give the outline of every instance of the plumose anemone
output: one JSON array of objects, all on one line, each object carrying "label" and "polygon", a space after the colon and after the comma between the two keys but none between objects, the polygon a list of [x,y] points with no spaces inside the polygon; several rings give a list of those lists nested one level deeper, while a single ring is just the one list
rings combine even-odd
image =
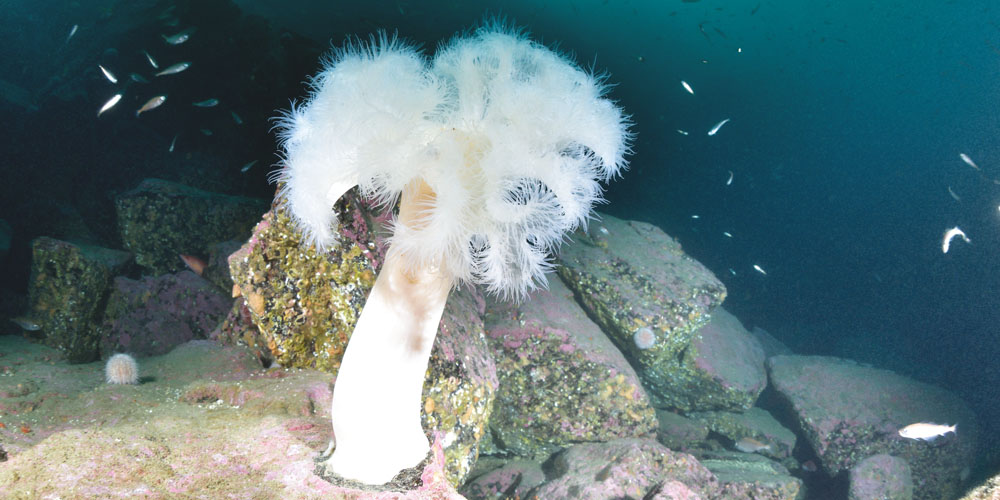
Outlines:
[{"label": "plumose anemone", "polygon": [[383,484],[424,459],[430,449],[420,421],[421,393],[433,341],[451,288],[459,283],[482,284],[493,294],[518,299],[545,283],[544,275],[551,267],[551,254],[568,232],[587,222],[593,204],[601,200],[601,185],[623,170],[630,141],[629,118],[605,96],[607,88],[602,79],[582,70],[565,57],[529,40],[523,33],[493,22],[440,46],[431,62],[413,47],[383,33],[367,42],[351,41],[323,61],[323,70],[311,81],[311,96],[278,120],[285,160],[277,175],[279,195],[308,242],[321,252],[336,244],[337,216],[332,207],[345,192],[357,185],[362,196],[397,208],[388,253],[348,344],[335,384],[331,411],[336,448],[324,466],[334,474],[372,484]]}]

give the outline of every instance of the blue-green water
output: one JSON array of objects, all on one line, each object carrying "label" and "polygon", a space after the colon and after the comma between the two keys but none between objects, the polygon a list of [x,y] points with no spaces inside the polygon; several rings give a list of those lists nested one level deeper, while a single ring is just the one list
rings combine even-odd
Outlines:
[{"label": "blue-green water", "polygon": [[[353,34],[364,36],[384,27],[423,45],[427,50],[490,13],[504,15],[539,40],[573,54],[582,65],[609,73],[613,96],[634,119],[637,136],[629,172],[608,187],[605,213],[654,223],[679,240],[688,253],[711,268],[729,289],[726,307],[749,327],[762,326],[797,352],[841,356],[883,367],[950,389],[970,403],[983,425],[984,472],[1000,468],[1000,408],[996,395],[1000,382],[1000,259],[1000,4],[984,1],[920,2],[671,1],[441,2],[357,2],[241,0],[230,6],[221,2],[190,42],[170,53],[159,43],[156,57],[194,62],[188,79],[131,84],[118,112],[95,118],[95,112],[113,93],[96,70],[96,64],[114,65],[119,80],[144,67],[142,47],[151,47],[160,33],[131,31],[129,23],[169,2],[104,2],[5,2],[0,10],[0,106],[6,132],[0,135],[0,214],[15,230],[10,256],[3,262],[4,311],[15,310],[28,281],[28,241],[40,235],[80,236],[114,246],[113,197],[146,177],[163,177],[218,191],[269,197],[273,188],[264,179],[277,149],[267,118],[305,92],[301,82],[316,69],[318,51]],[[163,89],[174,103],[218,97],[229,107],[219,113],[165,106],[138,121],[129,119],[143,101]],[[262,19],[252,26],[282,34],[283,50],[251,43],[253,31],[226,32],[238,8]],[[972,242],[954,241],[947,255],[941,251],[942,234],[958,225]],[[166,150],[175,135],[185,156],[181,163]],[[711,137],[708,129],[727,117],[730,121]],[[245,174],[239,168],[255,158],[261,162]],[[978,170],[959,159],[963,152],[977,164]],[[233,128],[233,112],[247,125]],[[81,27],[66,41],[72,25]]]}]

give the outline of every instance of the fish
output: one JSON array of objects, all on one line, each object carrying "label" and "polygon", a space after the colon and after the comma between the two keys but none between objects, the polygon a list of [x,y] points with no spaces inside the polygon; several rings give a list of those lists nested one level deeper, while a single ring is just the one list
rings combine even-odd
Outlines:
[{"label": "fish", "polygon": [[723,235],[729,238],[731,238],[733,237],[732,234],[724,230]]},{"label": "fish", "polygon": [[155,60],[148,52],[144,50],[143,52],[145,55],[150,65],[155,69],[159,69],[159,65],[158,64]]},{"label": "fish", "polygon": [[686,131],[679,129],[677,129],[677,132],[681,134],[686,136],[690,134]]},{"label": "fish", "polygon": [[691,94],[694,95],[694,92],[690,85],[685,81],[682,80],[681,83],[684,89]]},{"label": "fish", "polygon": [[977,170],[982,170],[977,165],[968,155],[964,153],[960,153],[960,155],[959,155],[963,162],[964,162],[973,168]]},{"label": "fish", "polygon": [[714,126],[712,127],[710,131],[708,131],[707,135],[712,136],[714,136],[726,123],[730,121],[730,120],[731,119],[727,118],[718,123]]},{"label": "fish", "polygon": [[961,198],[954,192],[950,186],[948,186],[947,189],[952,198],[956,201],[961,201]]},{"label": "fish", "polygon": [[699,219],[700,217],[700,215],[695,214],[690,216],[692,217],[690,218],[695,219]]},{"label": "fish", "polygon": [[26,331],[37,331],[42,328],[41,324],[27,317],[23,316],[17,316],[19,317],[10,318],[10,321],[18,325],[18,326]]},{"label": "fish", "polygon": [[759,265],[755,264],[753,266],[754,269],[763,275],[767,276],[767,272],[760,267]]},{"label": "fish", "polygon": [[949,426],[945,425],[921,422],[908,425],[898,431],[899,435],[905,438],[917,440],[931,441],[950,432],[956,433],[957,424]]},{"label": "fish", "polygon": [[166,35],[161,35],[165,42],[171,45],[179,45],[189,40],[190,36],[194,33],[195,29],[192,27],[170,36]]},{"label": "fish", "polygon": [[736,449],[745,453],[754,453],[762,451],[771,451],[771,446],[751,437],[747,436],[742,438],[735,442]]},{"label": "fish", "polygon": [[241,173],[245,173],[251,169],[251,168],[259,161],[255,159],[243,165],[240,170]]},{"label": "fish", "polygon": [[728,186],[732,184],[734,177],[734,172],[732,171],[728,171],[729,175],[728,180],[727,178],[726,185]]},{"label": "fish", "polygon": [[138,83],[142,83],[144,84],[149,83],[149,80],[148,80],[142,76],[136,73],[131,73],[129,76],[131,80]]},{"label": "fish", "polygon": [[162,105],[166,101],[167,97],[166,95],[159,95],[149,99],[140,109],[135,112],[137,117],[142,113],[156,108]]},{"label": "fish", "polygon": [[176,142],[180,134],[176,134],[173,138],[171,142],[169,147],[168,152],[173,152],[175,148]]},{"label": "fish", "polygon": [[801,467],[803,471],[812,473],[818,471],[818,467],[813,460],[808,460],[802,463]]},{"label": "fish", "polygon": [[214,107],[219,104],[219,100],[214,98],[201,101],[192,103],[193,106],[200,107]]},{"label": "fish", "polygon": [[185,254],[179,254],[180,259],[182,260],[189,269],[198,275],[202,276],[207,265],[205,261],[197,257]]},{"label": "fish", "polygon": [[105,112],[112,108],[122,99],[123,95],[122,93],[118,93],[112,97],[101,107],[97,113],[97,117],[99,117]]},{"label": "fish", "polygon": [[108,70],[101,65],[99,65],[99,68],[105,77],[113,84],[117,84],[118,81],[116,77]]},{"label": "fish", "polygon": [[734,276],[738,275],[737,274],[737,273],[734,269],[730,268],[729,267],[729,272]]},{"label": "fish", "polygon": [[74,24],[71,28],[66,38],[65,43],[68,43],[73,36],[77,33],[79,26],[78,24]]},{"label": "fish", "polygon": [[235,111],[231,111],[231,115],[234,121],[237,125],[241,125],[243,124],[243,120],[242,119]]},{"label": "fish", "polygon": [[210,129],[203,128],[199,130],[203,135],[207,136],[211,136],[213,135],[213,131]]},{"label": "fish", "polygon": [[947,253],[950,248],[951,240],[957,236],[962,238],[966,243],[971,243],[970,239],[966,235],[961,229],[956,226],[946,231],[944,234],[942,242],[942,249],[943,253]]},{"label": "fish", "polygon": [[184,71],[191,66],[191,62],[182,62],[170,66],[159,72],[154,75],[157,76],[162,76],[176,74]]}]

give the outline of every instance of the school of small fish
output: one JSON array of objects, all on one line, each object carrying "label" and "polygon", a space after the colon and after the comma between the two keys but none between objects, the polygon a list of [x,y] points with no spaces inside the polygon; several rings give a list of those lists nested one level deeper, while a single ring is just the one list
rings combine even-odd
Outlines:
[{"label": "school of small fish", "polygon": [[[162,12],[157,19],[169,32],[159,34],[164,44],[158,49],[154,47],[143,48],[138,51],[144,58],[153,72],[146,72],[151,77],[144,76],[142,69],[128,73],[128,78],[122,79],[115,75],[113,66],[105,62],[96,66],[104,79],[112,85],[120,85],[114,94],[99,107],[96,116],[101,117],[112,112],[121,102],[142,102],[135,111],[134,116],[138,117],[165,105],[168,100],[168,94],[144,96],[145,100],[134,101],[135,97],[126,99],[130,95],[129,84],[150,84],[150,78],[155,78],[180,75],[193,67],[193,61],[181,61],[162,67],[151,51],[156,52],[163,51],[158,56],[164,56],[175,47],[189,42],[198,30],[194,25],[178,30],[179,18],[173,11],[175,7],[171,6]],[[222,103],[217,97],[207,97],[190,105],[200,108],[218,108]],[[227,110],[236,126],[244,124],[243,118],[233,109]],[[69,43],[79,30],[80,25],[72,25],[64,43]],[[252,160],[243,165],[239,171],[246,174],[258,161]],[[168,152],[175,152],[179,134],[175,134],[169,145]],[[205,136],[213,136],[212,129],[200,128],[201,133]]]}]

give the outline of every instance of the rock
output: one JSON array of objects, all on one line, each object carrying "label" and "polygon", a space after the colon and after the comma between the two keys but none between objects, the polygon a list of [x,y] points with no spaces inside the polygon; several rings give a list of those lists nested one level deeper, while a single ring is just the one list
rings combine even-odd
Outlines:
[{"label": "rock", "polygon": [[766,359],[777,355],[789,355],[794,353],[785,344],[773,336],[768,332],[756,325],[749,333],[760,343],[764,351]]},{"label": "rock", "polygon": [[653,440],[633,438],[625,438],[602,443],[588,443],[575,445],[556,455],[551,461],[551,470],[545,483],[531,490],[526,498],[594,500],[613,498],[718,498],[719,484],[715,476],[691,455],[672,451]]},{"label": "rock", "polygon": [[785,500],[797,500],[804,496],[801,480],[792,476],[785,467],[760,455],[734,452],[703,453],[698,460],[714,474],[718,481],[721,493],[717,498],[724,499]]},{"label": "rock", "polygon": [[683,416],[669,411],[657,409],[656,414],[659,424],[657,432],[657,440],[672,450],[683,450],[703,444],[709,435],[709,428],[701,421]]},{"label": "rock", "polygon": [[[280,203],[257,224],[248,242],[229,257],[230,271],[246,308],[234,312],[216,335],[245,343],[255,350],[266,348],[267,357],[283,367],[314,368],[336,375],[346,345],[382,262],[387,246],[381,229],[387,216],[374,213],[352,190],[338,201],[335,210],[341,215],[338,246],[322,254],[302,244],[302,238]],[[496,370],[483,331],[484,299],[473,288],[451,292],[433,347],[423,394],[422,421],[426,432],[442,443],[446,474],[453,484],[459,484],[475,463],[480,440],[484,436],[497,385]],[[238,324],[244,316],[254,323],[256,330],[242,328]]]},{"label": "rock", "polygon": [[120,235],[125,248],[135,254],[137,263],[150,274],[157,275],[176,272],[185,268],[178,254],[188,254],[202,258],[208,254],[212,244],[231,239],[243,240],[268,206],[265,200],[211,193],[180,184],[158,179],[145,179],[134,189],[119,195],[115,201]]},{"label": "rock", "polygon": [[264,215],[245,244],[228,258],[230,273],[253,321],[259,328],[261,339],[275,361],[285,367],[309,367],[336,374],[347,342],[374,281],[386,249],[384,242],[376,238],[375,232],[382,222],[351,191],[340,200],[334,209],[343,216],[340,226],[339,244],[329,252],[321,254],[302,243],[301,236],[281,204]]},{"label": "rock", "polygon": [[998,473],[989,478],[981,484],[968,492],[960,500],[995,500],[1000,498],[1000,473]]},{"label": "rock", "polygon": [[[4,498],[104,498],[127,497],[166,498],[209,497],[305,499],[338,498],[459,499],[457,492],[445,481],[439,456],[426,469],[415,491],[372,493],[332,485],[317,475],[315,457],[327,447],[332,433],[330,418],[331,376],[312,370],[274,368],[263,371],[252,354],[241,348],[222,346],[207,340],[186,342],[166,355],[144,359],[141,369],[149,378],[136,386],[111,386],[104,383],[101,363],[71,365],[64,361],[45,361],[44,356],[57,354],[47,347],[27,343],[19,336],[0,336],[0,351],[16,358],[20,372],[11,377],[39,377],[38,403],[31,412],[13,414],[2,410],[5,425],[4,446],[10,456],[0,469],[0,490]],[[10,431],[23,425],[31,427],[28,433]]]},{"label": "rock", "polygon": [[766,386],[765,358],[763,348],[743,327],[739,320],[719,306],[712,312],[710,322],[698,330],[689,348],[685,351],[681,368],[677,370],[677,382],[671,385],[671,406],[686,410],[747,410],[752,406]]},{"label": "rock", "polygon": [[134,280],[119,276],[114,279],[114,289],[108,300],[102,327],[101,350],[103,358],[119,351],[142,357],[167,353],[176,346],[194,339],[203,339],[218,326],[230,308],[231,301],[209,282],[190,271],[183,271],[178,273]]},{"label": "rock", "polygon": [[99,358],[100,326],[104,303],[109,294],[112,277],[127,270],[132,261],[130,253],[41,237],[32,241],[32,269],[29,284],[29,301],[32,318],[41,325],[45,343],[60,350],[72,362],[77,363],[93,361]]},{"label": "rock", "polygon": [[[927,500],[957,497],[960,491],[961,471],[973,463],[977,429],[974,416],[962,400],[943,389],[917,382],[888,371],[860,365],[847,360],[817,356],[776,356],[768,360],[771,384],[787,407],[789,421],[796,421],[798,433],[806,439],[820,459],[822,468],[831,476],[852,468],[865,458],[879,454],[887,454],[904,459],[910,466],[913,476],[920,478],[921,484],[914,492],[914,499]],[[936,422],[958,424],[959,433],[942,437],[933,443],[903,438],[897,434],[900,428],[915,422]]]},{"label": "rock", "polygon": [[909,466],[904,459],[883,454],[868,457],[851,468],[849,475],[850,481],[849,500],[865,500],[877,498],[887,500],[909,500],[913,498],[914,487]]},{"label": "rock", "polygon": [[683,253],[678,243],[656,227],[649,224],[602,215],[601,222],[591,224],[587,233],[579,231],[573,235],[574,243],[563,247],[557,271],[583,306],[633,364],[656,406],[691,410],[690,394],[676,396],[674,391],[695,386],[698,381],[688,379],[693,374],[681,369],[680,360],[700,327],[708,322],[710,312],[725,299],[725,287],[709,270]]},{"label": "rock", "polygon": [[[496,460],[500,465],[482,472],[473,471],[470,475],[471,479],[458,490],[470,500],[505,500],[513,498],[530,498],[528,492],[545,482],[546,477],[541,464],[534,461],[522,459],[517,459],[508,461]],[[486,461],[480,458],[480,462]],[[477,469],[481,468],[478,463]]]},{"label": "rock", "polygon": [[747,437],[770,446],[770,449],[758,451],[760,454],[780,460],[791,456],[796,442],[796,437],[794,433],[780,424],[771,414],[764,410],[756,407],[743,413],[723,412],[703,412],[689,414],[691,418],[701,421],[712,431],[734,442]]},{"label": "rock", "polygon": [[545,456],[571,443],[599,441],[643,435],[654,431],[657,427],[655,414],[636,374],[625,358],[573,300],[573,295],[557,277],[549,281],[549,289],[537,291],[521,304],[490,302],[487,307],[486,331],[497,367],[499,387],[489,425],[496,451],[532,458]]},{"label": "rock", "polygon": [[202,277],[215,285],[229,296],[233,290],[234,282],[231,276],[228,260],[229,256],[239,250],[243,243],[234,239],[209,245],[209,255],[206,267]]}]

